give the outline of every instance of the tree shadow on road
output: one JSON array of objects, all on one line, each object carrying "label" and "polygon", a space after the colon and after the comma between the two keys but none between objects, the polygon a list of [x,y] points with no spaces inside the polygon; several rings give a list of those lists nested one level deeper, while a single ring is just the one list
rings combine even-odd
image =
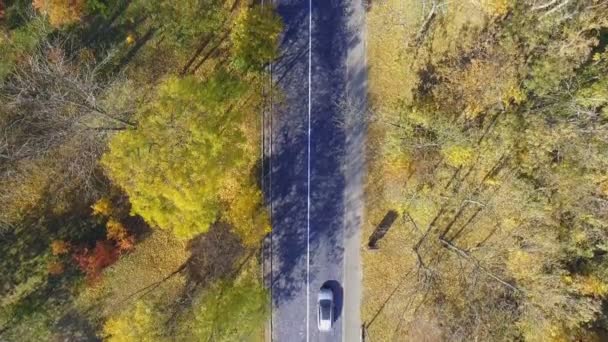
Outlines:
[{"label": "tree shadow on road", "polygon": [[[273,115],[273,150],[270,175],[266,178],[265,185],[271,177],[271,189],[265,189],[266,197],[270,198],[273,225],[272,242],[273,257],[272,296],[274,306],[302,295],[308,281],[306,272],[307,243],[310,244],[310,268],[325,267],[326,260],[333,260],[336,265],[342,265],[343,241],[345,230],[345,207],[361,198],[344,197],[347,181],[345,177],[360,177],[361,173],[363,156],[351,154],[351,144],[359,144],[356,151],[360,151],[365,126],[351,117],[348,125],[344,125],[344,104],[347,91],[345,84],[347,75],[345,61],[346,53],[350,47],[362,42],[348,30],[346,19],[351,13],[344,1],[332,0],[313,4],[312,79],[311,85],[310,198],[310,239],[307,235],[308,182],[308,4],[279,4],[277,9],[284,19],[285,29],[281,47],[282,55],[273,67],[274,77],[282,94],[283,102],[276,105]],[[350,76],[357,88],[348,92],[365,93],[366,70],[349,70]],[[316,284],[320,284],[327,279],[316,279],[313,271],[310,276],[311,289]],[[348,138],[344,129],[349,129]]]}]

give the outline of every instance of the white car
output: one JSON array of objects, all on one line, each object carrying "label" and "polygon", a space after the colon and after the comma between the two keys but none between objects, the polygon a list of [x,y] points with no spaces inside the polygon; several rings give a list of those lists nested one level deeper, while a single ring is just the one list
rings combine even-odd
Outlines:
[{"label": "white car", "polygon": [[320,331],[330,331],[332,327],[334,302],[333,293],[331,289],[327,288],[321,288],[318,295],[318,327]]}]

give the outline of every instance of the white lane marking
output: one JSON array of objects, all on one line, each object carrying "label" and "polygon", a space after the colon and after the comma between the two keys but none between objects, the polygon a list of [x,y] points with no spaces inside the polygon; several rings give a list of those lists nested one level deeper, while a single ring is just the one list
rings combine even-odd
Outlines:
[{"label": "white lane marking", "polygon": [[[345,282],[347,258],[347,251],[348,245],[347,247],[344,243],[345,240],[343,235],[343,265],[342,284],[343,289],[342,300],[343,304],[342,305],[342,311],[344,311],[344,305],[345,307],[344,300],[345,296],[344,293],[346,293],[347,289],[346,290],[347,285]],[[346,321],[345,317],[346,313],[345,311],[341,318],[341,325],[342,341],[344,341],[345,335],[345,327],[347,319]],[[347,227],[344,227],[343,232],[343,234],[347,234]]]},{"label": "white lane marking", "polygon": [[309,37],[308,70],[308,135],[307,158],[307,233],[307,273],[306,296],[307,300],[306,309],[306,341],[309,342],[309,327],[310,305],[310,230],[310,191],[311,157],[311,64],[312,60],[311,55],[311,50],[312,42],[311,44],[312,28],[312,0],[309,0]]}]

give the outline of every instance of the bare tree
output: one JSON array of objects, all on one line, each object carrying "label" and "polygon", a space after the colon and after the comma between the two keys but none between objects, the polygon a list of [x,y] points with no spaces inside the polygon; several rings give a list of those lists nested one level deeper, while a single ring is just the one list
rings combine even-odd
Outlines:
[{"label": "bare tree", "polygon": [[[66,43],[44,42],[31,56],[27,56],[16,69],[0,86],[0,182],[7,184],[28,177],[24,165],[51,159],[59,166],[63,181],[69,180],[72,185],[76,184],[83,190],[92,190],[97,162],[105,147],[105,142],[110,132],[135,128],[136,124],[130,120],[135,108],[135,97],[127,93],[127,81],[120,75],[103,75],[100,70],[110,62],[111,55],[98,62],[84,51],[68,54],[65,49]],[[10,199],[11,193],[0,192],[0,204]]]}]

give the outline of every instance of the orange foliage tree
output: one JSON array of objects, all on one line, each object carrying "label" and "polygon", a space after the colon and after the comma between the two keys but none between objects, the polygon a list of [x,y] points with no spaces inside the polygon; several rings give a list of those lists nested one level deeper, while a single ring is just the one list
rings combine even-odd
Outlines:
[{"label": "orange foliage tree", "polygon": [[84,12],[85,4],[85,0],[33,0],[32,4],[35,9],[48,16],[51,25],[58,27],[80,21],[81,18]]},{"label": "orange foliage tree", "polygon": [[56,256],[65,254],[69,251],[70,247],[69,243],[62,240],[53,240],[50,246],[52,255]]},{"label": "orange foliage tree", "polygon": [[74,254],[74,259],[79,268],[85,273],[88,281],[93,282],[97,280],[101,274],[101,272],[104,268],[109,266],[118,260],[120,250],[112,243],[108,241],[98,241],[92,250],[85,248]]},{"label": "orange foliage tree", "polygon": [[59,275],[63,273],[65,269],[64,265],[61,261],[55,260],[48,262],[47,267],[48,273],[52,275]]},{"label": "orange foliage tree", "polygon": [[120,251],[124,251],[129,250],[133,247],[134,242],[134,238],[131,234],[130,236],[123,224],[114,218],[110,218],[106,224],[107,239],[115,241]]}]

